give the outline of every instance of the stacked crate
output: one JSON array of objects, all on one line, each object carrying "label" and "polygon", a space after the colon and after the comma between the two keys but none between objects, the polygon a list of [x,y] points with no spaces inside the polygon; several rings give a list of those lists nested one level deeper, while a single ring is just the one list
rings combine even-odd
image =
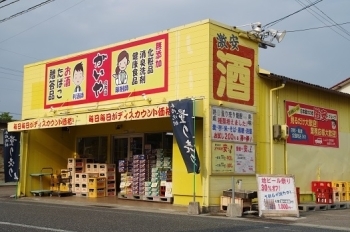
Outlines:
[{"label": "stacked crate", "polygon": [[333,194],[334,200],[334,201],[341,202],[342,202],[347,200],[347,194],[346,196],[347,190],[346,191],[347,186],[347,182],[343,181],[332,181]]},{"label": "stacked crate", "polygon": [[76,163],[74,158],[68,158],[67,168],[70,173],[72,177],[71,182],[72,186],[72,190],[74,193],[75,181],[75,169]]},{"label": "stacked crate", "polygon": [[106,178],[102,177],[97,177],[99,178],[88,178],[88,197],[96,198],[97,197],[104,197],[106,192]]},{"label": "stacked crate", "polygon": [[168,197],[172,197],[172,195],[170,194],[172,191],[172,172],[170,168],[161,168],[159,172],[160,174],[160,196]]},{"label": "stacked crate", "polygon": [[316,202],[318,204],[332,204],[333,202],[333,193],[332,182],[324,181],[312,181],[311,185],[312,191],[314,194],[315,192]]},{"label": "stacked crate", "polygon": [[80,196],[87,197],[88,195],[88,179],[89,177],[87,173],[76,173],[75,176],[73,192],[77,195],[75,196]]},{"label": "stacked crate", "polygon": [[108,196],[116,196],[116,181],[115,176],[116,168],[115,164],[99,164],[98,167],[99,173],[99,177],[105,177],[106,179],[106,191],[105,195]]},{"label": "stacked crate", "polygon": [[73,180],[74,179],[70,170],[68,169],[61,169],[60,173],[61,177],[61,182],[59,187],[59,191],[66,192],[71,192],[74,185]]}]

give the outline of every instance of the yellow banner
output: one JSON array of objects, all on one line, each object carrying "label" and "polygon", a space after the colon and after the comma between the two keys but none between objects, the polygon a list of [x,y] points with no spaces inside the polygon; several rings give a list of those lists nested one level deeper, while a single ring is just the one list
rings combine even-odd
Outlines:
[{"label": "yellow banner", "polygon": [[64,104],[66,102],[86,99],[86,69],[87,65],[86,59],[81,59],[65,63],[61,63],[53,66],[47,67],[47,80],[46,89],[47,97],[47,103],[54,104],[60,103]]},{"label": "yellow banner", "polygon": [[166,103],[162,105],[145,107],[139,107],[127,109],[114,110],[110,111],[105,111],[93,113],[87,113],[87,124],[92,124],[112,122],[127,121],[145,119],[157,118],[166,117],[170,117],[169,107]]},{"label": "yellow banner", "polygon": [[165,39],[154,41],[152,41],[112,52],[112,60],[111,71],[112,75],[111,88],[111,95],[115,95],[129,92],[136,92],[160,88],[164,88],[165,84],[164,71],[167,64],[165,62]]}]

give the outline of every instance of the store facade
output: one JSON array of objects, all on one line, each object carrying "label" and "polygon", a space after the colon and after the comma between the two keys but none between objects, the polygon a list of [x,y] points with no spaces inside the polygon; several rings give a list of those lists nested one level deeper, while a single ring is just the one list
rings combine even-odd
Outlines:
[{"label": "store facade", "polygon": [[[38,173],[44,167],[51,167],[55,171],[67,167],[67,160],[73,158],[92,158],[99,163],[117,164],[120,159],[131,158],[144,153],[146,149],[162,149],[171,152],[172,188],[173,204],[186,205],[195,198],[202,206],[219,205],[221,191],[229,187],[219,181],[223,178],[228,179],[234,172],[234,161],[232,146],[228,155],[222,153],[227,151],[224,140],[239,141],[243,150],[245,144],[254,145],[253,133],[256,89],[255,85],[258,44],[245,37],[238,38],[239,31],[210,20],[205,20],[199,22],[129,41],[24,66],[23,120],[9,124],[8,131],[21,131],[21,176],[19,186],[19,193],[29,196],[32,189],[40,188],[40,182],[30,177],[31,173]],[[173,135],[173,124],[169,102],[192,99],[195,130],[195,146],[201,165],[199,174],[188,173],[178,145]],[[225,68],[231,73],[236,69],[245,76],[240,79],[244,86],[236,85],[237,91],[228,91],[237,76],[233,74],[226,74]],[[228,156],[227,161],[212,158],[212,136],[216,136],[220,148],[215,152],[219,156]],[[249,170],[250,188],[254,188],[255,160],[251,160]],[[231,125],[231,132],[224,134],[221,128]],[[232,124],[237,126],[241,123],[239,131],[232,131]],[[211,130],[213,122],[219,129],[215,132]],[[214,66],[220,67],[220,73],[214,70]],[[120,175],[117,189],[123,181]],[[216,174],[211,176],[213,166]],[[221,110],[224,103],[227,110]],[[256,150],[250,149],[251,156]],[[120,174],[116,170],[117,180]]]},{"label": "store facade", "polygon": [[[35,173],[48,166],[56,170],[67,168],[67,160],[73,158],[92,158],[98,163],[119,164],[119,160],[142,155],[148,150],[161,150],[171,158],[170,164],[173,203],[177,205],[188,205],[194,198],[204,207],[218,207],[222,192],[232,187],[232,177],[241,180],[243,190],[257,190],[256,174],[295,174],[296,182],[307,201],[310,196],[310,181],[316,178],[313,174],[321,168],[322,178],[349,179],[349,173],[343,161],[347,159],[348,146],[346,140],[350,134],[347,117],[348,95],[340,96],[334,91],[270,74],[258,66],[258,42],[248,36],[247,32],[210,20],[199,22],[116,44],[24,66],[24,88],[21,121],[9,123],[8,131],[21,131],[21,175],[18,192],[29,196],[32,188],[39,188],[40,183],[30,178],[30,173]],[[287,112],[297,106],[294,102],[333,110],[331,114],[343,119],[338,121],[339,137],[334,137],[335,130],[328,129],[326,139],[332,139],[334,145],[324,146],[278,137],[270,139],[272,124],[289,124],[289,134],[301,128],[292,127],[294,122],[287,118]],[[193,100],[193,120],[195,127],[195,146],[200,162],[200,172],[196,174],[188,172],[173,130],[174,122],[170,116],[169,102],[188,99]],[[122,175],[116,170],[116,191],[121,191]],[[271,89],[278,88],[286,80],[284,87],[271,93]],[[310,168],[305,169],[305,161],[311,164]],[[332,169],[325,167],[332,161]],[[322,157],[314,159],[314,153]],[[329,153],[337,157],[335,162]],[[344,171],[335,173],[335,169]]]}]

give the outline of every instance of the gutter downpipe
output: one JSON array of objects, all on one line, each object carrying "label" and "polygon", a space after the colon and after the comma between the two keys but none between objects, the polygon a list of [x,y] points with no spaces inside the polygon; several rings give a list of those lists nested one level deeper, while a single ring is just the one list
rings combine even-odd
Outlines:
[{"label": "gutter downpipe", "polygon": [[270,99],[269,109],[270,113],[269,117],[270,123],[269,121],[270,137],[270,174],[273,174],[273,158],[274,154],[273,153],[273,135],[272,118],[272,112],[273,114],[272,107],[272,95],[273,91],[275,91],[281,89],[285,87],[285,83],[282,83],[282,85],[278,87],[271,89],[270,90],[269,101]]}]

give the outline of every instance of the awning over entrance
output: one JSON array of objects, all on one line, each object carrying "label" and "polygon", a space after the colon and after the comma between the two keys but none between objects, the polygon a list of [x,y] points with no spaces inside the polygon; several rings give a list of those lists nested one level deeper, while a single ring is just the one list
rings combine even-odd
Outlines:
[{"label": "awning over entrance", "polygon": [[21,131],[39,129],[43,129],[59,127],[65,127],[96,124],[103,123],[117,122],[137,120],[170,117],[169,109],[168,104],[160,104],[162,105],[157,105],[137,107],[104,111],[101,110],[94,112],[66,115],[55,116],[49,117],[45,117],[27,120],[17,121],[8,123],[8,131]]}]

